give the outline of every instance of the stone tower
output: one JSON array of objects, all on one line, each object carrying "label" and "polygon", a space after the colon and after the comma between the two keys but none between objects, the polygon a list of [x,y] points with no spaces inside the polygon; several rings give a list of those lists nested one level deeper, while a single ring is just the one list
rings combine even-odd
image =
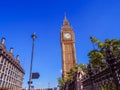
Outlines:
[{"label": "stone tower", "polygon": [[67,72],[69,72],[72,67],[76,65],[76,55],[75,46],[74,33],[72,29],[69,24],[68,19],[67,21],[66,15],[64,18],[63,25],[61,29],[61,34],[60,32],[61,36],[61,40],[62,54],[62,75],[63,79],[65,77],[67,77]]}]

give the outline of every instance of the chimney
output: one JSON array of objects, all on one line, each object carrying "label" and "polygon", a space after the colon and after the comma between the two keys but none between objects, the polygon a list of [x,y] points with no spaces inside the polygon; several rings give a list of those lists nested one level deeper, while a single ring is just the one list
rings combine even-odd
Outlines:
[{"label": "chimney", "polygon": [[10,51],[10,53],[13,53],[13,48],[11,46]]},{"label": "chimney", "polygon": [[1,43],[2,44],[4,45],[5,41],[5,38],[2,38]]},{"label": "chimney", "polygon": [[19,55],[16,56],[16,60],[19,64],[20,63],[19,59]]},{"label": "chimney", "polygon": [[19,60],[19,55],[17,55],[16,58],[16,60],[20,61]]}]

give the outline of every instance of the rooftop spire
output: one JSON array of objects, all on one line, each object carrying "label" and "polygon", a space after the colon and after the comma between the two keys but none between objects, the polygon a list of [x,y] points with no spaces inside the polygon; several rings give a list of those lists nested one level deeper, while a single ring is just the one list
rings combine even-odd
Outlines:
[{"label": "rooftop spire", "polygon": [[66,12],[64,15],[64,20],[63,25],[69,25],[69,23],[66,17]]},{"label": "rooftop spire", "polygon": [[66,11],[64,14],[64,20],[67,20],[66,15]]}]

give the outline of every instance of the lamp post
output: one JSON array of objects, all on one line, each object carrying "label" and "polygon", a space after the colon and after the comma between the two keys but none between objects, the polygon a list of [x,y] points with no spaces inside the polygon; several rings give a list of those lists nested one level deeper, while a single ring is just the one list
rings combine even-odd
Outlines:
[{"label": "lamp post", "polygon": [[30,74],[28,83],[29,87],[28,85],[28,90],[30,90],[32,82],[31,80],[32,78],[32,65],[33,61],[34,49],[34,42],[37,37],[35,33],[31,36],[33,40],[32,43],[32,50],[31,59],[30,70]]}]

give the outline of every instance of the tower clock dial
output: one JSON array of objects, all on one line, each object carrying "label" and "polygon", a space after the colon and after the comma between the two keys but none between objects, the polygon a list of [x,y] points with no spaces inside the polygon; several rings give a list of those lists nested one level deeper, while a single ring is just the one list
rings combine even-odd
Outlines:
[{"label": "tower clock dial", "polygon": [[68,39],[71,38],[71,34],[69,33],[64,33],[64,37]]}]

